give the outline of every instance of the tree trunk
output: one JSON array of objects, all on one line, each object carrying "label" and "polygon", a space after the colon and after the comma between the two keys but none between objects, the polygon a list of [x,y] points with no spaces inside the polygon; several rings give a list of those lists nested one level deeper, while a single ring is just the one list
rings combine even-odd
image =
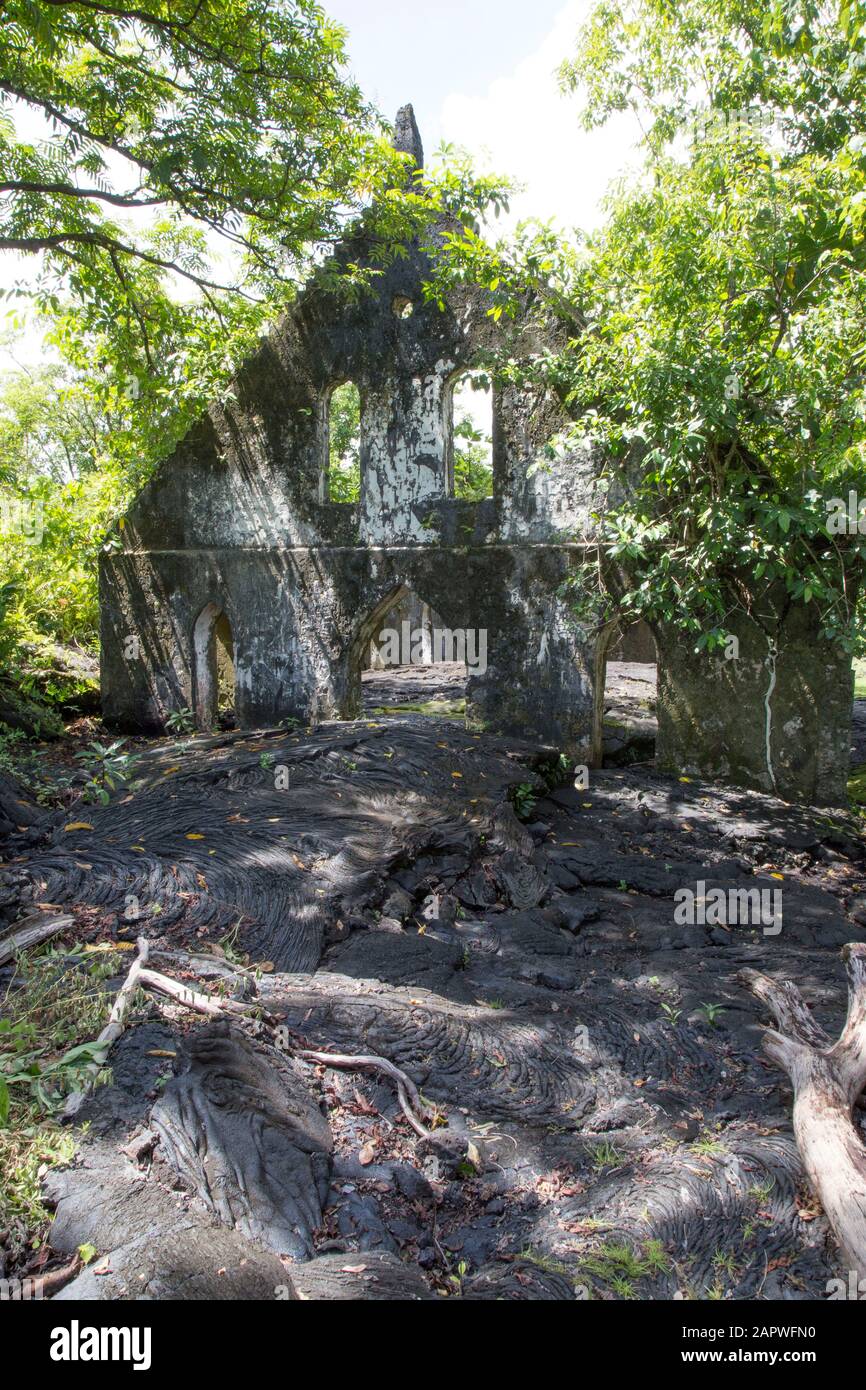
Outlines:
[{"label": "tree trunk", "polygon": [[791,982],[780,982],[751,970],[741,970],[737,979],[767,1006],[778,1027],[765,1032],[763,1047],[768,1056],[788,1073],[794,1088],[793,1128],[808,1180],[818,1196],[847,1261],[858,1281],[866,1277],[866,1149],[853,1122],[853,1109],[866,1083],[866,944],[849,944],[841,952],[847,968],[849,997],[847,1019],[839,1040],[834,1045],[813,1019],[796,987]]}]

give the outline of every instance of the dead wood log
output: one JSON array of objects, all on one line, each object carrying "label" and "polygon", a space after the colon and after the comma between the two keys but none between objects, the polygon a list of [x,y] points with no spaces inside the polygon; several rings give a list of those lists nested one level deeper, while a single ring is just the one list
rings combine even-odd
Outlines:
[{"label": "dead wood log", "polygon": [[866,1149],[852,1121],[854,1107],[866,1083],[866,943],[846,945],[842,951],[848,978],[848,1014],[839,1040],[834,1044],[812,1018],[798,989],[790,981],[778,981],[748,969],[738,972],[738,981],[764,1003],[774,1018],[778,1029],[767,1029],[762,1040],[765,1053],[789,1074],[794,1090],[793,1124],[796,1141],[809,1182],[817,1194],[849,1266],[859,1280],[866,1277]]},{"label": "dead wood log", "polygon": [[248,1017],[267,1020],[271,1017],[260,1005],[246,1004],[232,999],[216,998],[202,993],[159,972],[146,969],[140,973],[139,983],[144,987],[154,990],[175,1000],[180,1004],[211,1017],[221,1017],[225,1016]]},{"label": "dead wood log", "polygon": [[34,946],[73,925],[74,917],[68,914],[45,914],[39,913],[27,918],[24,922],[18,924],[11,934],[0,941],[0,966],[5,965],[16,953]]}]

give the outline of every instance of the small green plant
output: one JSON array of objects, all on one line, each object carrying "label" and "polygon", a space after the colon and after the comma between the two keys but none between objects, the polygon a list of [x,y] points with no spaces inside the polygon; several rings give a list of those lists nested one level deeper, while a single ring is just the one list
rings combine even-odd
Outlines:
[{"label": "small green plant", "polygon": [[272,767],[276,761],[275,755],[270,752],[262,752],[259,759],[259,763],[262,769],[266,770]]},{"label": "small green plant", "polygon": [[93,740],[82,752],[74,755],[83,765],[87,775],[83,796],[85,800],[105,804],[109,801],[111,792],[130,781],[139,758],[132,753],[123,751],[125,740],[117,740],[108,746]]},{"label": "small green plant", "polygon": [[693,1151],[704,1156],[709,1157],[716,1156],[724,1152],[724,1146],[717,1137],[711,1134],[706,1134],[693,1141],[691,1147]]},{"label": "small green plant", "polygon": [[599,1172],[606,1168],[618,1168],[621,1164],[624,1158],[610,1141],[604,1141],[594,1146],[592,1152],[594,1169]]},{"label": "small green plant", "polygon": [[[0,1001],[0,1173],[0,1227],[5,1233],[5,1249],[13,1263],[38,1246],[41,1233],[49,1218],[41,1196],[41,1176],[44,1166],[70,1162],[75,1150],[75,1136],[58,1124],[56,1116],[66,1096],[92,1078],[91,1063],[100,1063],[105,1052],[93,1040],[106,1021],[111,1000],[102,982],[117,969],[107,954],[71,967],[65,953],[52,949],[18,955],[12,980]],[[109,1072],[98,1072],[96,1081],[108,1080]]]},{"label": "small green plant", "polygon": [[704,1002],[699,1006],[698,1011],[702,1016],[710,1027],[715,1027],[717,1018],[724,1010],[724,1006],[720,1004],[708,1003]]},{"label": "small green plant", "polygon": [[637,1253],[624,1243],[610,1243],[602,1245],[581,1261],[582,1269],[605,1283],[622,1298],[631,1298],[634,1293],[633,1284],[635,1280],[655,1274],[666,1273],[671,1269],[670,1261],[660,1241],[651,1240]]},{"label": "small green plant", "polygon": [[761,1204],[765,1203],[769,1199],[775,1185],[775,1179],[769,1178],[762,1183],[756,1183],[751,1185],[748,1189],[748,1195]]},{"label": "small green plant", "polygon": [[682,1009],[678,1009],[667,1003],[662,1003],[660,1007],[667,1021],[675,1026],[682,1013]]},{"label": "small green plant", "polygon": [[240,929],[240,924],[237,924],[221,938],[218,943],[227,961],[232,964],[245,965],[248,960],[247,954],[238,949],[238,945]]},{"label": "small green plant", "polygon": [[737,1264],[734,1256],[732,1252],[726,1252],[717,1248],[714,1254],[712,1262],[714,1268],[718,1271],[722,1271],[727,1274],[732,1278],[735,1278],[737,1273]]},{"label": "small green plant", "polygon": [[510,796],[517,817],[523,821],[528,820],[534,810],[537,800],[534,787],[531,783],[522,783],[511,789]]},{"label": "small green plant", "polygon": [[182,708],[171,712],[166,719],[166,727],[170,732],[175,734],[179,733],[183,734],[192,732],[195,727],[195,717],[192,711],[187,707]]}]

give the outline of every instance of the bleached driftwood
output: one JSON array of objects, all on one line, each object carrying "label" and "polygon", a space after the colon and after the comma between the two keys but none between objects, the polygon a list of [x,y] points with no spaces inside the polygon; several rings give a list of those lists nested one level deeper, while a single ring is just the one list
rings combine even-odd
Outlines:
[{"label": "bleached driftwood", "polygon": [[853,1122],[853,1109],[866,1084],[866,944],[849,944],[841,951],[848,975],[848,1016],[839,1039],[834,1044],[813,1019],[798,989],[790,981],[778,981],[749,969],[740,972],[737,979],[765,1005],[776,1021],[777,1029],[767,1029],[762,1043],[765,1053],[789,1074],[794,1090],[793,1124],[796,1141],[809,1182],[818,1196],[849,1266],[859,1280],[866,1277],[866,1148]]}]

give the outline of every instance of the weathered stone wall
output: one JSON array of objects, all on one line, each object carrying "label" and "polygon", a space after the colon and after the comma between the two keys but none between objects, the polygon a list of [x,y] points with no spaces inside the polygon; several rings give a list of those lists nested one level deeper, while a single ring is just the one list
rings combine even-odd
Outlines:
[{"label": "weathered stone wall", "polygon": [[739,647],[735,656],[694,652],[694,642],[675,630],[655,628],[659,657],[657,764],[665,770],[718,778],[774,793],[787,800],[839,806],[846,805],[853,685],[850,656],[820,635],[822,623],[814,606],[789,603],[778,592],[756,605],[751,617],[739,609],[727,624]]},{"label": "weathered stone wall", "polygon": [[[307,721],[360,712],[360,676],[377,623],[409,588],[451,627],[485,631],[488,668],[469,675],[467,705],[470,721],[550,742],[590,762],[593,724],[598,748],[601,710],[592,688],[603,664],[595,637],[578,625],[562,592],[605,505],[602,461],[588,444],[553,457],[550,446],[566,423],[557,400],[536,387],[493,381],[493,497],[472,503],[450,496],[451,393],[458,374],[502,357],[523,361],[551,346],[550,328],[531,317],[494,323],[485,294],[471,287],[454,290],[443,309],[424,297],[431,264],[417,243],[378,273],[373,292],[352,302],[318,277],[244,365],[223,403],[214,404],[139,495],[117,535],[121,548],[103,556],[101,570],[103,710],[109,723],[158,731],[172,712],[188,707],[207,723],[209,616],[224,613],[231,626],[239,726],[270,726],[289,716]],[[673,631],[656,630],[659,655],[659,756],[664,766],[764,787],[792,799],[843,802],[851,702],[850,667],[815,631],[812,611],[800,606],[733,622],[741,652],[735,662],[694,654],[692,641]],[[361,487],[357,505],[328,500],[328,401],[335,386],[351,379],[361,398]],[[345,261],[375,263],[376,249],[359,231],[338,255]],[[409,108],[398,119],[399,146],[420,158],[420,140]]]},{"label": "weathered stone wall", "polygon": [[[351,717],[360,713],[360,675],[368,660],[370,641],[395,599],[406,587],[422,595],[450,628],[485,630],[487,670],[469,673],[466,708],[471,723],[521,734],[534,733],[548,743],[585,754],[592,716],[591,645],[556,592],[568,576],[574,553],[563,547],[488,546],[478,551],[417,546],[401,548],[300,548],[258,552],[222,550],[110,556],[103,561],[102,626],[105,718],[113,723],[158,731],[172,710],[196,707],[192,633],[199,613],[211,603],[224,610],[231,624],[236,685],[236,715],[240,727],[272,726],[288,715],[309,722],[328,717]],[[123,655],[128,639],[144,633],[136,659]]]},{"label": "weathered stone wall", "polygon": [[[375,618],[408,586],[452,627],[486,631],[488,670],[469,674],[469,717],[584,752],[591,721],[592,641],[573,621],[559,591],[575,555],[558,542],[586,533],[598,468],[591,450],[578,452],[550,471],[540,452],[565,421],[554,399],[508,385],[493,389],[493,497],[473,504],[449,496],[451,392],[459,372],[489,362],[495,351],[523,357],[544,347],[544,330],[531,319],[501,327],[492,321],[486,295],[472,288],[455,291],[443,310],[424,298],[430,263],[416,244],[377,276],[374,292],[353,303],[315,279],[242,369],[223,403],[214,405],[139,495],[118,533],[123,549],[103,556],[101,570],[104,717],[119,725],[159,729],[173,709],[201,707],[193,633],[204,610],[224,611],[232,627],[238,717],[241,727],[356,713],[360,709],[359,680]],[[349,379],[357,385],[361,401],[361,490],[357,505],[328,500],[328,400],[335,386]],[[376,251],[360,234],[339,253],[345,260],[370,261]]]},{"label": "weathered stone wall", "polygon": [[652,632],[647,623],[641,621],[621,630],[614,635],[607,649],[606,657],[610,661],[649,664],[657,663],[656,645]]}]

